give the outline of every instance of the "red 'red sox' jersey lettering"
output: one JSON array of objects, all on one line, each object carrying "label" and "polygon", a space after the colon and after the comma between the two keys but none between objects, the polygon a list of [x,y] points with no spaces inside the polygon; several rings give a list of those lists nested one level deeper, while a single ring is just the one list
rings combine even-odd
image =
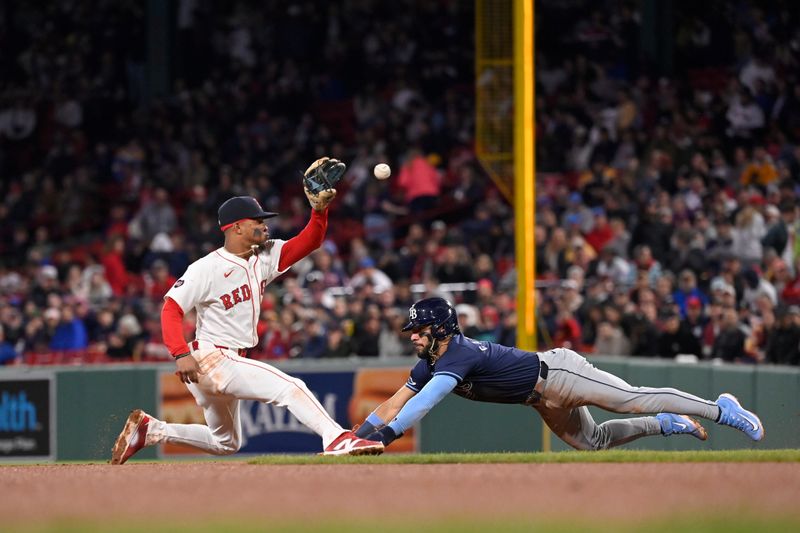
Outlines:
[{"label": "red 'red sox' jersey lettering", "polygon": [[226,310],[231,308],[236,304],[248,301],[251,299],[252,293],[250,287],[246,284],[234,290],[229,294],[223,294],[220,298]]}]

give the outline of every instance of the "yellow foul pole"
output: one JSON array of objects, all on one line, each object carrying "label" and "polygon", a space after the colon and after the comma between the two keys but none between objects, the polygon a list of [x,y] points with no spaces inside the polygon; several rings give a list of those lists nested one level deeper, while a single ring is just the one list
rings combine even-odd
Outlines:
[{"label": "yellow foul pole", "polygon": [[[514,37],[514,175],[515,244],[518,292],[517,301],[517,347],[532,351],[536,349],[535,275],[535,240],[534,236],[535,218],[535,111],[534,24],[535,0],[513,0]],[[550,431],[544,426],[542,438],[542,451],[550,451]]]}]

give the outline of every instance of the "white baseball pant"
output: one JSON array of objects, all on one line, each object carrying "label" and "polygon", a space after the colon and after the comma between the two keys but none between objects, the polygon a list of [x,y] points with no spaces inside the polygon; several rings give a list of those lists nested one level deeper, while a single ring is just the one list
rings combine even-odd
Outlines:
[{"label": "white baseball pant", "polygon": [[233,350],[216,348],[198,340],[198,348],[191,353],[200,366],[198,383],[187,384],[198,405],[202,407],[207,425],[195,424],[174,424],[154,419],[150,424],[146,440],[147,445],[165,442],[191,446],[216,455],[231,455],[240,449],[242,442],[239,400],[253,400],[286,407],[297,419],[322,437],[323,449],[345,431],[339,424],[332,419],[302,380],[292,377],[272,366],[262,362],[241,357]]}]

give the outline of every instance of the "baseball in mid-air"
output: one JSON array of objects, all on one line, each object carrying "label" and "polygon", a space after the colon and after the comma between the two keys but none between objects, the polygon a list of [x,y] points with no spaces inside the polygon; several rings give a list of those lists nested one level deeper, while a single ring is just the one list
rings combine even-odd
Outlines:
[{"label": "baseball in mid-air", "polygon": [[380,163],[375,166],[373,171],[376,178],[383,180],[388,178],[391,174],[391,169],[389,165],[385,163]]}]

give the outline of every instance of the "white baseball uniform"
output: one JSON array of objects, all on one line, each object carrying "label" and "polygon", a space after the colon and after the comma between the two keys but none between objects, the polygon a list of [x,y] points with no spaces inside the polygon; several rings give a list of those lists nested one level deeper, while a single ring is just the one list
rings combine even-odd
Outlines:
[{"label": "white baseball uniform", "polygon": [[188,344],[200,368],[198,382],[186,384],[199,405],[203,408],[207,426],[196,424],[173,424],[154,419],[150,422],[145,445],[167,442],[188,445],[219,455],[235,453],[242,446],[239,399],[255,400],[287,407],[298,420],[322,436],[323,449],[345,431],[324,409],[304,383],[263,362],[247,359],[239,355],[241,350],[255,346],[258,342],[257,327],[262,297],[268,283],[284,272],[278,270],[283,240],[270,240],[259,254],[245,259],[220,248],[193,263],[164,297],[173,299],[185,313],[195,308],[197,314],[196,339]]}]

